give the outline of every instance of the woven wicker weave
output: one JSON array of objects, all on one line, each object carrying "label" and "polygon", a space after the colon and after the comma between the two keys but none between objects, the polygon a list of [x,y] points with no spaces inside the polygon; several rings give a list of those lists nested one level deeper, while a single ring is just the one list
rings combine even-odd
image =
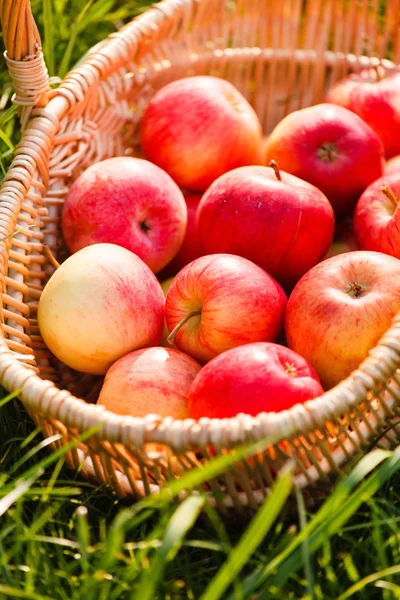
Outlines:
[{"label": "woven wicker weave", "polygon": [[[8,390],[21,389],[20,399],[47,436],[58,434],[52,447],[61,446],[97,424],[99,431],[86,443],[67,453],[68,465],[112,487],[118,494],[138,497],[148,494],[200,461],[206,462],[211,454],[227,452],[236,445],[272,434],[279,442],[209,484],[223,493],[216,500],[219,507],[256,507],[270,488],[276,468],[288,455],[294,457],[296,482],[301,486],[320,485],[342,471],[400,411],[400,382],[395,373],[400,364],[400,316],[358,371],[334,389],[319,398],[279,414],[261,414],[254,418],[244,415],[225,420],[175,421],[150,415],[146,419],[117,416],[90,402],[95,402],[102,380],[70,371],[51,356],[40,338],[36,317],[39,296],[52,267],[42,250],[45,242],[60,260],[65,255],[59,227],[60,208],[69,185],[88,165],[110,156],[140,153],[136,128],[153,92],[173,79],[196,74],[210,74],[229,79],[255,107],[267,134],[287,112],[321,101],[326,87],[349,72],[382,58],[400,62],[400,0],[306,0],[165,0],[110,37],[69,74],[55,92],[49,88],[38,35],[27,0],[1,0],[0,5],[7,59],[25,132],[0,192],[0,225],[1,247],[2,319],[0,346],[0,383]],[[397,444],[396,427],[380,441],[387,446]]]}]

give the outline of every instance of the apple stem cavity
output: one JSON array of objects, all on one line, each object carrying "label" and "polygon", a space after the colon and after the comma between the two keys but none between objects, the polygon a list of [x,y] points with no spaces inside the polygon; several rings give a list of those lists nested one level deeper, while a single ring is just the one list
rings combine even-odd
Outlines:
[{"label": "apple stem cavity", "polygon": [[43,247],[43,251],[45,255],[48,259],[52,266],[56,269],[60,268],[60,264],[56,259],[50,249],[48,245],[45,244]]},{"label": "apple stem cavity", "polygon": [[365,286],[362,285],[354,281],[346,288],[346,293],[350,296],[354,298],[358,298],[364,296],[366,290]]},{"label": "apple stem cavity", "polygon": [[386,185],[385,185],[381,187],[381,190],[392,203],[397,207],[399,203],[399,199],[390,188]]},{"label": "apple stem cavity", "polygon": [[286,362],[285,365],[287,374],[291,377],[293,378],[296,377],[297,373],[297,369],[296,368],[293,364]]},{"label": "apple stem cavity", "polygon": [[150,229],[150,228],[147,222],[145,220],[141,222],[140,223],[140,227],[143,232],[147,233]]},{"label": "apple stem cavity", "polygon": [[197,309],[190,312],[176,325],[167,338],[167,342],[171,345],[173,344],[176,336],[179,331],[187,321],[189,321],[192,317],[200,315],[202,313],[202,309],[200,308],[201,309]]},{"label": "apple stem cavity", "polygon": [[280,171],[278,164],[275,160],[270,160],[269,164],[267,165],[273,169],[276,177],[279,181],[282,181],[282,179]]},{"label": "apple stem cavity", "polygon": [[336,159],[337,155],[336,148],[335,150],[335,145],[330,143],[324,143],[318,150],[317,154],[319,158],[323,160],[332,162]]}]

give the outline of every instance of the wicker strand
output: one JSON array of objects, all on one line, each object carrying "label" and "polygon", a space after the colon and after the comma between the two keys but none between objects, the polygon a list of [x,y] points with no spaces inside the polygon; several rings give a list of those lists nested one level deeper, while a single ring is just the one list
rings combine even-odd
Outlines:
[{"label": "wicker strand", "polygon": [[[15,100],[28,112],[33,104],[47,106],[35,110],[0,192],[0,237],[8,238],[0,245],[0,276],[2,283],[2,323],[0,338],[0,383],[10,390],[22,388],[21,399],[34,419],[53,440],[53,448],[75,440],[80,433],[97,426],[94,438],[67,453],[68,464],[90,477],[112,486],[116,493],[138,497],[160,490],[168,478],[209,460],[216,454],[233,453],[236,445],[269,437],[270,443],[255,456],[241,461],[226,475],[206,483],[206,489],[222,492],[215,500],[218,508],[249,506],[254,509],[269,491],[278,468],[289,459],[295,461],[295,481],[299,486],[323,485],[333,474],[339,474],[400,412],[398,373],[400,365],[400,316],[363,364],[348,379],[320,397],[277,414],[239,415],[232,419],[176,420],[149,414],[145,419],[115,415],[93,403],[103,380],[72,371],[52,357],[42,341],[37,321],[38,300],[50,271],[44,248],[46,243],[61,261],[65,254],[60,232],[61,205],[71,183],[90,164],[111,156],[127,154],[140,157],[139,122],[153,93],[171,80],[198,73],[225,77],[235,84],[256,109],[267,134],[286,113],[322,100],[326,87],[347,74],[382,59],[385,66],[394,67],[385,57],[400,60],[400,0],[387,0],[384,19],[379,19],[378,3],[355,0],[267,0],[164,0],[97,47],[49,94],[42,55],[32,59],[39,51],[40,41],[33,25],[25,26],[31,17],[28,0],[0,0],[0,12],[8,55],[7,62],[17,79]],[[381,441],[388,447],[397,442],[400,425]]]},{"label": "wicker strand", "polygon": [[45,106],[47,103],[46,95],[50,88],[48,80],[48,74],[42,53],[35,57],[25,61],[17,61],[9,58],[6,51],[4,54],[9,72],[15,92],[12,98],[13,102],[21,107],[21,128],[24,130],[34,107]]}]

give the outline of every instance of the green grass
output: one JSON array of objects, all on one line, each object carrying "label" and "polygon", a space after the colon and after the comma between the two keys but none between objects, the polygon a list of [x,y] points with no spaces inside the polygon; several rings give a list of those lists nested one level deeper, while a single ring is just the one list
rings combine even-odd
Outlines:
[{"label": "green grass", "polygon": [[[18,400],[0,400],[0,599],[22,598],[43,600],[170,599],[206,600],[273,599],[343,600],[350,598],[365,600],[400,598],[400,475],[400,450],[392,453],[375,450],[369,453],[335,489],[317,511],[307,513],[302,493],[296,489],[297,511],[290,512],[286,500],[292,486],[290,472],[282,473],[273,492],[255,516],[221,518],[200,493],[179,505],[173,500],[181,489],[195,488],[206,477],[227,467],[228,458],[217,459],[204,471],[194,471],[171,487],[171,493],[147,499],[131,506],[113,496],[109,489],[89,483],[65,468],[62,450],[52,455]],[[84,4],[83,0],[34,0],[32,4],[43,36],[46,59],[52,77],[61,77],[91,47],[144,7],[143,3],[131,1],[99,0]],[[3,67],[0,71],[0,170],[4,173],[19,137],[15,108],[10,106],[10,84]]]},{"label": "green grass", "polygon": [[[130,506],[112,495],[110,491],[87,482],[65,468],[62,451],[50,455],[40,435],[16,400],[10,400],[0,408],[1,443],[0,458],[0,598],[105,599],[185,599],[215,600],[304,598],[321,600],[355,598],[400,598],[400,516],[397,510],[400,499],[400,450],[391,453],[378,450],[371,451],[334,490],[317,511],[307,514],[301,493],[297,490],[298,512],[289,512],[286,500],[292,486],[290,472],[282,473],[271,495],[255,516],[222,518],[207,504],[205,495],[192,496],[179,505],[173,500],[180,490],[196,487],[208,474],[194,471],[171,486],[171,493],[149,498]],[[217,473],[227,466],[224,456],[209,467]]]}]

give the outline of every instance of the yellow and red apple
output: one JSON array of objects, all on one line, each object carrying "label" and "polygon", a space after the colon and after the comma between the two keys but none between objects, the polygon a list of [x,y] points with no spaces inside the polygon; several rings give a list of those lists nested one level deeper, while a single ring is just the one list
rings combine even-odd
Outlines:
[{"label": "yellow and red apple", "polygon": [[122,357],[113,364],[106,374],[105,380],[99,396],[98,402],[116,414],[143,417],[150,413],[177,419],[183,419],[188,417],[188,396],[190,387],[195,377],[201,369],[201,365],[188,355],[175,349],[158,347],[152,347],[134,351]]},{"label": "yellow and red apple", "polygon": [[357,368],[391,325],[392,321],[400,306],[400,260],[382,253],[367,251],[356,251],[332,257],[320,263],[312,269],[300,280],[290,296],[285,317],[285,328],[288,346],[309,361],[316,371],[325,389],[333,387]]},{"label": "yellow and red apple", "polygon": [[139,257],[126,249],[112,244],[95,244],[82,249],[67,259],[54,273],[43,290],[38,306],[38,321],[41,335],[49,350],[60,360],[73,369],[87,373],[104,374],[115,360],[134,349],[158,344],[162,333],[164,314],[164,299],[162,290],[155,276]]},{"label": "yellow and red apple", "polygon": [[195,76],[178,80],[168,84],[156,93],[151,100],[142,120],[141,129],[141,142],[146,157],[170,174],[180,187],[187,190],[201,192],[205,191],[214,180],[225,172],[243,165],[259,164],[262,132],[261,124],[254,110],[243,96],[231,83],[219,78],[207,76]]}]

